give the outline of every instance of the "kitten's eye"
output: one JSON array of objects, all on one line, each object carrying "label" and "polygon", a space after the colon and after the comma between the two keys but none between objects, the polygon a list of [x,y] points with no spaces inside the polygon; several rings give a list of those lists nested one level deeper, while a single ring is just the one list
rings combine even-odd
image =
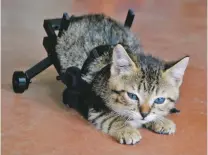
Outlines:
[{"label": "kitten's eye", "polygon": [[131,98],[133,100],[139,100],[136,94],[131,93],[127,92],[127,93],[130,99]]},{"label": "kitten's eye", "polygon": [[155,98],[154,103],[159,104],[160,104],[164,103],[165,99],[166,98],[161,97],[156,99]]}]

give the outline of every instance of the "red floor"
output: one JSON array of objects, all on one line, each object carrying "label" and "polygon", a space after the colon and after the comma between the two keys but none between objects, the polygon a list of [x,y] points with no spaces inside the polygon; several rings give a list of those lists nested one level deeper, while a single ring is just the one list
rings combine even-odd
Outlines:
[{"label": "red floor", "polygon": [[[2,155],[78,155],[84,154],[117,155],[206,155],[206,139],[207,135],[206,122],[207,115],[206,84],[206,9],[206,0],[176,0],[172,1],[162,0],[133,0],[126,3],[120,1],[102,0],[98,1],[94,0],[83,1],[61,0],[63,1],[39,0],[34,1],[24,0],[2,0],[2,110]],[[187,70],[181,92],[181,97],[177,107],[181,110],[180,114],[170,116],[177,123],[177,131],[175,135],[165,136],[155,134],[146,130],[141,130],[143,138],[141,142],[134,146],[125,146],[117,143],[109,137],[97,131],[79,116],[75,111],[64,108],[61,102],[61,94],[63,89],[63,85],[55,80],[57,74],[53,66],[36,77],[28,90],[23,95],[17,95],[13,93],[11,86],[11,82],[13,71],[18,70],[25,70],[45,57],[46,53],[42,45],[42,40],[45,35],[42,25],[45,18],[61,17],[63,12],[67,12],[75,15],[91,12],[103,12],[119,20],[124,21],[128,8],[134,8],[136,15],[132,30],[140,36],[145,51],[153,54],[167,60],[171,60],[179,58],[187,54],[191,56],[191,60]]]}]

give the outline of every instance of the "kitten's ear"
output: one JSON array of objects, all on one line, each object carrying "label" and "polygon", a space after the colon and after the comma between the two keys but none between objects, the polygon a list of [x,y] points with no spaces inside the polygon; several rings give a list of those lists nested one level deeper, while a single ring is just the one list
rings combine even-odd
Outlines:
[{"label": "kitten's ear", "polygon": [[135,63],[133,62],[122,45],[118,44],[114,47],[113,51],[112,58],[111,75],[118,75],[131,73],[136,67]]},{"label": "kitten's ear", "polygon": [[184,57],[181,59],[173,63],[174,62],[170,63],[166,63],[165,68],[165,73],[167,76],[167,78],[170,78],[175,81],[177,85],[180,86],[183,80],[183,77],[186,69],[188,65],[189,60],[189,56],[185,56],[187,57]]}]

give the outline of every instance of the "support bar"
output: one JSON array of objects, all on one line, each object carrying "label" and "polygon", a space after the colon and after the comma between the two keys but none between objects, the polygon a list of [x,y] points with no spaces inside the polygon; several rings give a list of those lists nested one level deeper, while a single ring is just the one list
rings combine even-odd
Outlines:
[{"label": "support bar", "polygon": [[26,75],[29,80],[36,76],[37,75],[41,72],[48,68],[48,67],[52,65],[52,63],[49,56],[48,57],[44,59],[29,69],[25,72]]}]

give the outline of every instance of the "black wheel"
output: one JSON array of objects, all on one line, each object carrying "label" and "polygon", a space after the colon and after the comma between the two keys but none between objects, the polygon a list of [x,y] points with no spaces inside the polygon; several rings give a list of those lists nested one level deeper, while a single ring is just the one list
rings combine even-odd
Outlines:
[{"label": "black wheel", "polygon": [[15,71],[13,74],[12,85],[13,83],[13,89],[15,93],[23,93],[27,88],[28,90],[29,82],[30,82],[24,72],[20,71]]}]

